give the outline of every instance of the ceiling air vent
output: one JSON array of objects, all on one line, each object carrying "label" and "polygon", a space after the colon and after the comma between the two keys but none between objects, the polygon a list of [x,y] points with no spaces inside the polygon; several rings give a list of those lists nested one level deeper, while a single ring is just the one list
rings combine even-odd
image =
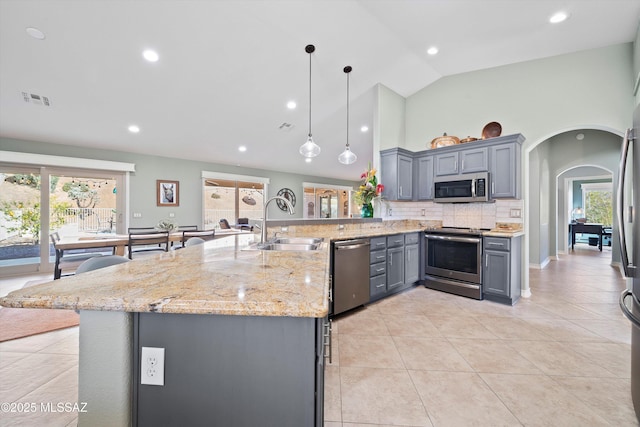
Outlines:
[{"label": "ceiling air vent", "polygon": [[35,105],[46,106],[50,106],[50,102],[48,97],[35,94],[26,92],[22,92],[22,94],[23,98],[26,103],[30,103]]},{"label": "ceiling air vent", "polygon": [[281,131],[287,132],[293,129],[294,125],[286,122],[284,122],[280,125],[279,125],[278,129]]}]

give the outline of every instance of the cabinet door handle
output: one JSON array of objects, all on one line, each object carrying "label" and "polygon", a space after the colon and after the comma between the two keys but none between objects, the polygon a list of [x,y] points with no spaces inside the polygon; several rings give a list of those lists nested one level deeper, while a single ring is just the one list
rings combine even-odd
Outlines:
[{"label": "cabinet door handle", "polygon": [[464,160],[462,160],[461,165],[461,170],[465,171],[464,170],[465,168],[464,165]]},{"label": "cabinet door handle", "polygon": [[485,267],[489,268],[488,267],[488,254],[486,254],[485,257]]},{"label": "cabinet door handle", "polygon": [[383,284],[377,285],[376,288],[380,288],[385,286],[384,282]]},{"label": "cabinet door handle", "polygon": [[495,181],[492,181],[492,188],[491,186],[492,190],[491,189],[492,196],[495,192]]},{"label": "cabinet door handle", "polygon": [[382,272],[386,270],[383,268],[379,268],[381,269],[376,269],[376,272]]},{"label": "cabinet door handle", "polygon": [[391,254],[389,256],[389,265],[392,266],[392,260],[393,258]]},{"label": "cabinet door handle", "polygon": [[399,186],[399,195],[402,196],[402,186]]}]

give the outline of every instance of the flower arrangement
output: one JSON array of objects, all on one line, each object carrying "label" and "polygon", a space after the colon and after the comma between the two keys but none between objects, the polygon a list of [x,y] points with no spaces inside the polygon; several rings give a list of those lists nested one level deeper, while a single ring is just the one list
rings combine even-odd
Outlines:
[{"label": "flower arrangement", "polygon": [[373,213],[371,203],[373,199],[380,196],[384,189],[384,185],[377,183],[376,170],[369,165],[369,169],[361,175],[362,182],[355,194],[355,202],[363,206],[362,217],[371,217]]},{"label": "flower arrangement", "polygon": [[156,228],[164,231],[168,231],[170,232],[178,228],[177,227],[171,220],[167,219],[162,219],[156,226]]}]

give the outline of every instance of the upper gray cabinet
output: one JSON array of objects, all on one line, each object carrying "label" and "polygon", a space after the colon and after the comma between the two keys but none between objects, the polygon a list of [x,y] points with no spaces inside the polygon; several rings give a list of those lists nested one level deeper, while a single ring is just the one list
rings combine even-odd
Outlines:
[{"label": "upper gray cabinet", "polygon": [[417,156],[415,165],[417,169],[415,187],[417,190],[417,200],[432,200],[434,196],[434,156],[429,154]]},{"label": "upper gray cabinet", "polygon": [[521,148],[520,144],[514,143],[508,143],[506,144],[501,144],[489,147],[490,153],[490,175],[491,187],[490,194],[491,198],[513,198],[520,199],[520,180]]},{"label": "upper gray cabinet", "polygon": [[383,198],[389,200],[413,200],[413,182],[414,178],[413,173],[413,152],[399,148],[393,149],[385,150],[380,152],[381,158],[380,183],[384,184]]},{"label": "upper gray cabinet", "polygon": [[416,153],[400,148],[395,148],[381,151],[381,181],[385,186],[383,197],[388,200],[432,200],[434,195],[434,177],[490,171],[490,197],[497,198],[521,198],[521,145],[525,139],[520,133],[463,144],[422,151]]},{"label": "upper gray cabinet", "polygon": [[454,175],[462,173],[484,172],[488,170],[488,148],[484,147],[469,149],[462,146],[457,146],[459,151],[447,153],[443,153],[435,155],[435,175],[439,176]]}]

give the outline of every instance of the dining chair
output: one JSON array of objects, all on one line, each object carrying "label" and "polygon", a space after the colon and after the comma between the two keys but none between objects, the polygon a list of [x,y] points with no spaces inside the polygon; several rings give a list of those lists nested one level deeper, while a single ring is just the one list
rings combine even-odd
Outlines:
[{"label": "dining chair", "polygon": [[221,229],[229,229],[231,228],[228,221],[224,218],[219,220],[219,224]]},{"label": "dining chair", "polygon": [[199,237],[191,237],[184,243],[184,247],[188,247],[192,246],[201,245],[205,243],[205,240]]},{"label": "dining chair", "polygon": [[109,256],[95,257],[87,260],[82,263],[76,270],[76,274],[81,274],[90,271],[103,268],[110,266],[127,262],[131,261],[129,259],[123,256],[117,255],[107,255]]},{"label": "dining chair", "polygon": [[182,232],[182,236],[181,240],[182,244],[182,248],[186,246],[186,242],[192,238],[197,237],[205,241],[209,240],[213,240],[215,235],[215,230],[186,230]]},{"label": "dining chair", "polygon": [[83,249],[64,250],[57,247],[57,243],[61,240],[58,232],[54,232],[50,234],[50,239],[55,251],[54,276],[54,280],[60,279],[63,276],[69,276],[75,273],[62,274],[62,270],[73,270],[83,262],[92,258],[100,257],[104,254],[97,252],[89,252]]},{"label": "dining chair", "polygon": [[[134,252],[138,253],[143,252],[156,251],[160,250],[166,252],[169,250],[169,231],[160,231],[153,229],[147,231],[131,232],[129,233],[128,246],[128,256],[131,260]],[[141,246],[138,249],[134,250],[134,246]]]},{"label": "dining chair", "polygon": [[235,228],[242,230],[247,230],[251,231],[253,230],[253,226],[249,225],[249,218],[238,218],[236,223]]}]

